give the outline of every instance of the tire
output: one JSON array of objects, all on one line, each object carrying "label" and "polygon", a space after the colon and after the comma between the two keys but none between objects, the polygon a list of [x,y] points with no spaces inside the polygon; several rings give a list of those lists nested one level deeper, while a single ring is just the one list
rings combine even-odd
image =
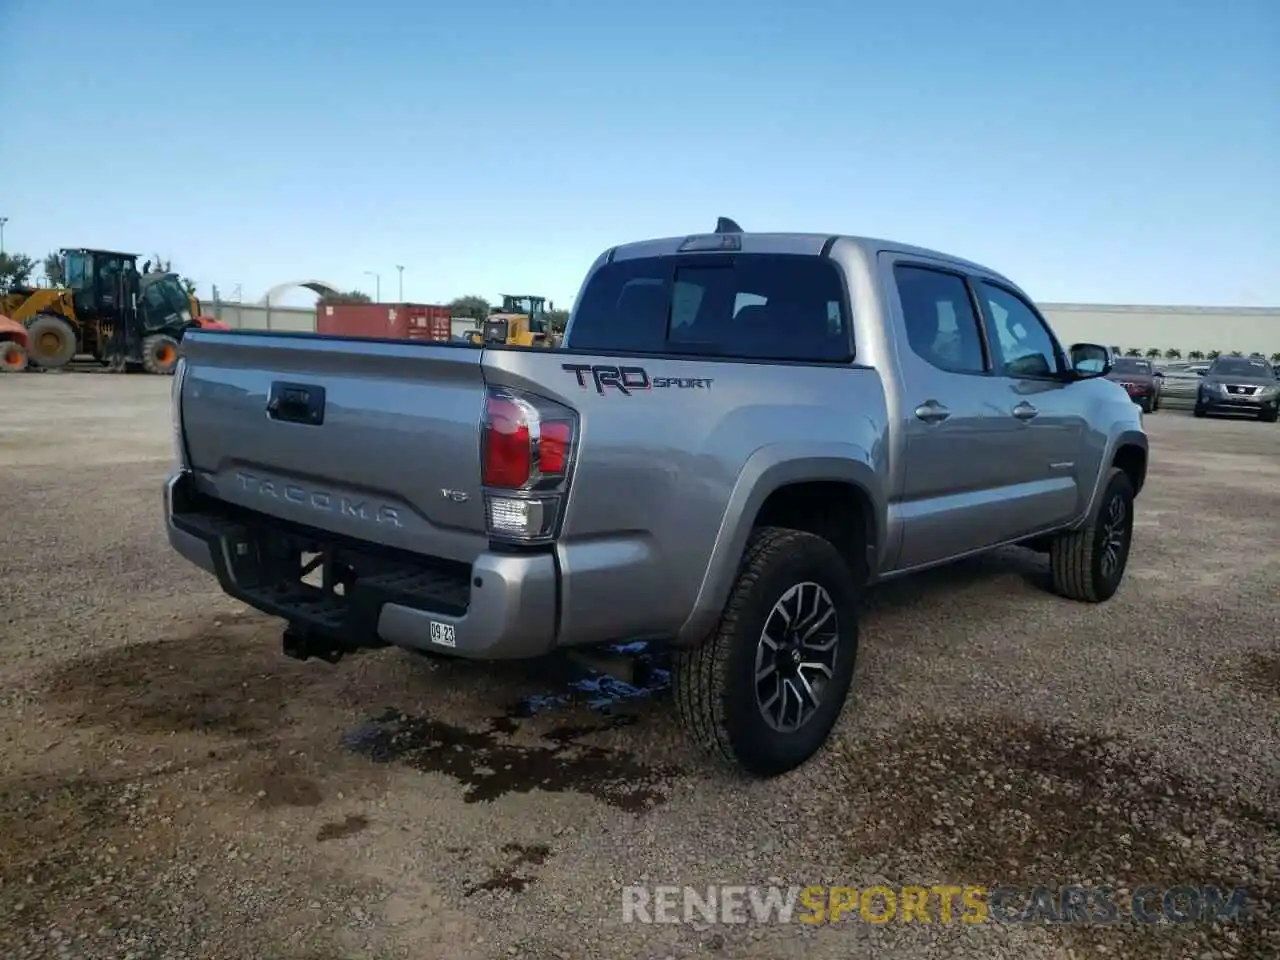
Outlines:
[{"label": "tire", "polygon": [[[1062,596],[1082,602],[1097,603],[1108,600],[1114,595],[1122,581],[1131,547],[1134,512],[1134,489],[1128,475],[1118,468],[1111,468],[1099,500],[1097,512],[1083,528],[1057,536],[1050,549],[1050,569],[1054,590]],[[1106,546],[1113,533],[1119,534],[1112,541],[1116,553],[1109,555]]]},{"label": "tire", "polygon": [[1151,398],[1147,398],[1141,401],[1140,407],[1144,414],[1150,414],[1154,412],[1154,404]]},{"label": "tire", "polygon": [[1204,406],[1197,402],[1193,410],[1193,416],[1197,418],[1205,418],[1207,410]]},{"label": "tire", "polygon": [[156,334],[146,338],[142,344],[143,368],[147,373],[158,375],[168,375],[174,372],[179,354],[179,342],[171,336],[164,334]]},{"label": "tire", "polygon": [[33,318],[27,325],[28,339],[27,353],[30,361],[39,366],[48,369],[56,369],[67,365],[75,356],[77,345],[77,336],[74,327],[64,318],[54,314],[42,313]]},{"label": "tire", "polygon": [[28,363],[28,355],[26,350],[20,343],[10,340],[0,342],[0,373],[14,373],[26,370]]},{"label": "tire", "polygon": [[1265,410],[1260,413],[1259,418],[1261,421],[1269,423],[1275,423],[1280,417],[1280,410],[1273,410],[1267,411]]},{"label": "tire", "polygon": [[[757,777],[773,777],[800,766],[820,750],[843,710],[854,671],[858,641],[859,585],[838,551],[828,541],[809,533],[766,526],[753,532],[721,619],[714,632],[701,645],[676,651],[674,669],[675,696],[682,724],[693,741],[714,757]],[[822,630],[811,639],[831,640],[829,650],[810,649],[813,662],[823,662],[831,675],[817,691],[817,703],[793,730],[788,728],[801,686],[783,677],[796,672],[813,686],[822,678],[818,668],[796,668],[789,658],[762,679],[757,680],[757,660],[768,648],[763,634],[767,627],[781,641],[783,616],[776,612],[778,605],[796,603],[802,611],[811,603],[829,605],[836,626],[832,633]],[[767,719],[761,703],[771,701],[770,684],[774,677],[783,704],[783,723]]]}]

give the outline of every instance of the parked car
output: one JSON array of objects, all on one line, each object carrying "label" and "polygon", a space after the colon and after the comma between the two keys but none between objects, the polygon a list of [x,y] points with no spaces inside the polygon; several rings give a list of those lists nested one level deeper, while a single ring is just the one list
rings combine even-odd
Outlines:
[{"label": "parked car", "polygon": [[1151,360],[1127,357],[1121,357],[1115,359],[1107,378],[1119,383],[1126,391],[1133,402],[1139,404],[1144,412],[1152,413],[1158,410],[1160,400],[1164,371],[1155,368]]},{"label": "parked car", "polygon": [[1266,422],[1276,422],[1280,417],[1280,383],[1273,368],[1263,359],[1242,357],[1219,357],[1206,372],[1199,386],[1194,412],[1194,416],[1201,417],[1214,413],[1249,413]]},{"label": "parked car", "polygon": [[1180,365],[1170,364],[1163,369],[1161,392],[1162,402],[1193,406],[1196,400],[1204,372],[1207,368],[1207,364],[1186,364]]},{"label": "parked car", "polygon": [[[691,739],[755,775],[775,775],[801,764],[821,747],[843,708],[857,656],[860,597],[866,586],[1015,542],[1048,553],[1053,588],[1075,601],[1105,602],[1121,585],[1149,452],[1140,414],[1107,375],[1111,352],[1093,343],[1063,348],[1029,296],[1003,275],[967,260],[894,242],[830,235],[746,233],[724,220],[714,233],[625,244],[602,252],[586,275],[559,351],[402,342],[334,341],[262,332],[190,336],[174,391],[177,464],[164,489],[168,540],[180,555],[216,576],[226,593],[285,621],[284,652],[333,660],[364,647],[394,645],[475,660],[526,658],[613,641],[647,638],[673,645],[676,704]],[[317,588],[300,579],[314,569],[324,580]]]}]

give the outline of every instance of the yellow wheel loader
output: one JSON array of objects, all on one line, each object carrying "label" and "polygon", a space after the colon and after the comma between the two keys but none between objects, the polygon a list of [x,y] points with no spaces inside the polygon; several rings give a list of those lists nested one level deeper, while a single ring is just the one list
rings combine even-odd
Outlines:
[{"label": "yellow wheel loader", "polygon": [[32,366],[53,370],[68,365],[76,355],[87,355],[116,371],[137,367],[156,374],[171,373],[176,365],[179,341],[187,328],[226,327],[200,315],[199,301],[187,293],[178,276],[170,272],[138,272],[135,254],[80,248],[61,250],[64,286],[56,288],[15,287],[0,296],[0,313],[23,325],[28,333],[27,354]]},{"label": "yellow wheel loader", "polygon": [[483,342],[508,345],[550,347],[549,330],[545,305],[547,301],[543,297],[527,295],[503,295],[502,307],[494,311],[484,322]]}]

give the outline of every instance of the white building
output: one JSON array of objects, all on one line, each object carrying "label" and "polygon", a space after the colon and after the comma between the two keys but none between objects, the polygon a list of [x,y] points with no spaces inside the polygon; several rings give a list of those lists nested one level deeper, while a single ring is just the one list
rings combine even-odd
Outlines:
[{"label": "white building", "polygon": [[1280,308],[1112,305],[1041,303],[1039,307],[1064,345],[1076,342],[1091,342],[1128,349],[1178,349],[1185,357],[1191,350],[1250,353],[1258,352],[1268,357],[1280,352]]}]

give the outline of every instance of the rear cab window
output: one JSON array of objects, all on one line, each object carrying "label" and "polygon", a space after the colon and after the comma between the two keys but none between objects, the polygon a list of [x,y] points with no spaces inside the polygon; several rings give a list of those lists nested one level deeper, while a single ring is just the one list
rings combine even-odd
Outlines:
[{"label": "rear cab window", "polygon": [[835,363],[853,360],[854,347],[846,293],[840,268],[827,257],[790,254],[702,254],[623,260],[601,266],[591,278],[575,310],[567,346],[581,351],[660,353],[730,359]]}]

